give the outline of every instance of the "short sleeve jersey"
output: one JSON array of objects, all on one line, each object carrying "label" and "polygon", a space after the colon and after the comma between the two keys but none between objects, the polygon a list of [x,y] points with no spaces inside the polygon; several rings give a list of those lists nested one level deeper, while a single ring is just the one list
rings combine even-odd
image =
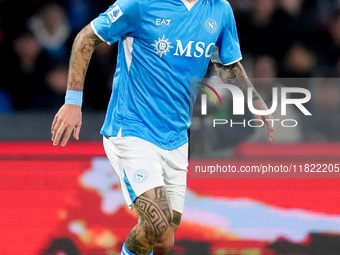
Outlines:
[{"label": "short sleeve jersey", "polygon": [[204,78],[210,60],[227,65],[239,61],[241,57],[240,49],[233,12],[229,3],[225,0],[199,0],[192,5],[184,0],[118,0],[105,12],[91,22],[92,29],[103,40],[110,44],[119,41],[117,64],[112,93],[101,133],[106,136],[116,136],[119,132],[123,137],[132,136],[146,140],[164,149],[171,150],[179,147],[188,141],[187,132],[190,125],[190,78]]}]

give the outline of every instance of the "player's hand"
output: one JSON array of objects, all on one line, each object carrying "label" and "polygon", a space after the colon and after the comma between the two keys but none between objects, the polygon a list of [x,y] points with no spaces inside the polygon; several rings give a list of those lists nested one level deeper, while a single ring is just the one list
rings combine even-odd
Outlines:
[{"label": "player's hand", "polygon": [[75,140],[79,140],[79,136],[80,130],[82,123],[82,116],[81,107],[76,105],[68,104],[64,104],[59,110],[55,116],[51,128],[53,146],[57,146],[58,145],[63,135],[63,138],[60,145],[63,147],[67,144],[73,130],[73,136]]},{"label": "player's hand", "polygon": [[[256,119],[258,120],[258,124],[263,126],[264,128],[263,121],[267,126],[267,138],[268,142],[273,142],[274,140],[275,126],[274,121],[267,121],[269,120],[273,120],[273,116],[271,114],[269,115],[257,115],[253,114]],[[258,110],[268,110],[268,108],[266,104],[264,103],[262,99],[259,99],[253,102],[253,104],[254,108]]]}]

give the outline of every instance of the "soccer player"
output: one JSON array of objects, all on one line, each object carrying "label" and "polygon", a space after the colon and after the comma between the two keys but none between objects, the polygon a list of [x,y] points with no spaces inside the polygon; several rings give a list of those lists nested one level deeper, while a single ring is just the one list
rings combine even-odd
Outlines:
[{"label": "soccer player", "polygon": [[[120,179],[124,197],[130,208],[135,208],[137,212],[138,222],[128,235],[123,245],[121,254],[136,254],[140,255],[153,254],[166,254],[174,245],[174,234],[180,223],[183,208],[188,160],[188,140],[187,133],[190,123],[190,78],[204,77],[210,60],[214,63],[217,72],[224,82],[238,86],[246,93],[248,87],[252,86],[240,62],[242,58],[232,9],[226,0],[118,0],[105,12],[95,19],[80,32],[75,39],[70,60],[68,80],[65,102],[56,115],[52,124],[52,141],[56,147],[61,140],[61,146],[65,146],[73,131],[73,137],[78,140],[82,121],[81,116],[82,93],[85,75],[92,54],[96,46],[104,41],[110,44],[119,42],[117,67],[113,83],[113,89],[106,116],[101,132],[106,153]],[[260,110],[269,109],[254,89],[253,106]],[[274,127],[268,125],[268,140],[273,141]],[[254,116],[260,120],[270,119],[272,116]]]}]

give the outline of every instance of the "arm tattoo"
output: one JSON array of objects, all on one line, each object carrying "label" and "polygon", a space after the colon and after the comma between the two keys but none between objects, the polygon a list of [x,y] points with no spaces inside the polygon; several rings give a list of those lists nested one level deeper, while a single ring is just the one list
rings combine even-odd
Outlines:
[{"label": "arm tattoo", "polygon": [[79,90],[79,91],[83,90],[83,86],[86,73],[93,52],[96,46],[103,41],[97,37],[94,33],[90,25],[87,25],[83,30],[79,32],[79,33],[74,41],[71,54],[69,66],[68,83],[68,89]]},{"label": "arm tattoo", "polygon": [[213,65],[215,65],[215,69],[217,73],[223,82],[226,83],[234,85],[240,88],[244,94],[245,95],[247,95],[249,86],[253,91],[253,101],[255,101],[261,98],[258,93],[253,86],[250,81],[246,74],[246,73],[242,65],[238,62],[227,66],[217,63]]}]

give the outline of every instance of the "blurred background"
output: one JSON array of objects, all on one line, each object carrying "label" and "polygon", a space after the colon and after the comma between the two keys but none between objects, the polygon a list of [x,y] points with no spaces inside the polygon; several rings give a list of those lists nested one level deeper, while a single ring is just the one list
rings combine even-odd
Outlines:
[{"label": "blurred background", "polygon": [[[120,195],[119,184],[103,152],[99,133],[111,91],[111,86],[116,64],[117,45],[108,46],[104,43],[97,47],[92,58],[85,82],[83,113],[83,124],[80,143],[71,143],[66,149],[50,148],[50,126],[55,114],[64,101],[68,63],[73,40],[80,29],[109,7],[114,1],[67,0],[61,1],[27,0],[0,0],[0,197],[0,229],[0,253],[4,255],[27,254],[58,255],[95,254],[118,254],[122,241],[135,221],[135,215],[127,210]],[[248,162],[266,160],[285,162],[307,162],[311,159],[323,162],[339,162],[340,116],[340,0],[230,0],[236,18],[244,65],[249,76],[254,79],[256,88],[267,103],[271,106],[271,88],[275,86],[293,86],[306,88],[312,92],[312,101],[306,106],[313,114],[312,118],[305,118],[293,110],[288,114],[302,124],[296,128],[278,132],[274,147],[262,143],[267,139],[263,130],[219,128],[214,136],[202,135],[204,123],[192,130],[191,135],[202,142],[191,147],[191,157],[216,157]],[[179,241],[172,254],[256,255],[261,254],[340,254],[340,208],[338,204],[340,197],[340,182],[336,179],[264,179],[258,180],[202,179],[190,178],[185,215],[178,236]],[[230,104],[216,112],[214,116],[229,116]],[[286,78],[293,79],[296,85],[280,81]],[[209,68],[208,76],[214,77],[214,72]]]},{"label": "blurred background", "polygon": [[[112,1],[103,0],[99,1],[79,0],[58,1],[24,0],[18,1],[0,0],[0,140],[45,140],[49,138],[49,126],[54,114],[63,103],[67,76],[68,61],[74,37],[80,30],[101,12],[105,11]],[[335,0],[230,0],[235,13],[243,56],[243,63],[250,77],[265,79],[282,78],[312,78],[316,77],[335,78],[340,77],[340,2]],[[101,140],[98,131],[110,96],[112,79],[115,70],[117,45],[109,46],[101,43],[94,53],[86,79],[84,99],[84,126],[81,134],[84,140]],[[313,121],[317,123],[319,118],[325,117],[325,112],[335,117],[331,125],[307,125],[303,127],[304,132],[297,133],[294,139],[287,137],[287,142],[302,141],[338,141],[340,137],[337,131],[340,127],[339,115],[340,85],[334,80],[313,88],[313,103],[310,107],[315,108]],[[270,105],[270,85],[258,84],[257,88]],[[304,84],[308,89],[312,90],[313,84]],[[263,139],[258,135],[255,141]],[[286,142],[284,138],[276,142]]]}]

